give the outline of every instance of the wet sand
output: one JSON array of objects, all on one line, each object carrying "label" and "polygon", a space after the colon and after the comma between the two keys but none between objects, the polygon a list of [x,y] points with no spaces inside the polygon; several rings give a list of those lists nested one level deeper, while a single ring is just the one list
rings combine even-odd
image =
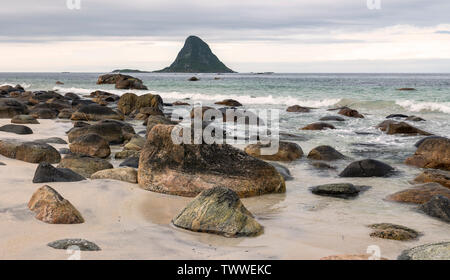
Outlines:
[{"label": "wet sand", "polygon": [[[336,178],[337,171],[314,172],[305,159],[287,165],[296,180],[287,182],[287,193],[242,199],[245,205],[265,228],[263,235],[251,238],[227,238],[219,236],[182,230],[171,225],[171,220],[192,198],[164,195],[143,190],[134,184],[111,180],[90,180],[68,183],[48,183],[74,205],[85,218],[85,223],[76,225],[54,225],[44,223],[36,219],[26,206],[33,192],[43,184],[33,184],[32,179],[37,165],[10,159],[0,155],[0,161],[7,165],[0,168],[0,259],[66,259],[71,256],[64,250],[55,250],[45,245],[49,242],[66,238],[83,238],[98,244],[103,250],[98,252],[81,252],[81,259],[316,259],[335,254],[364,254],[369,245],[379,245],[383,257],[394,259],[405,249],[426,243],[450,240],[450,225],[415,211],[415,206],[383,201],[384,197],[394,192],[411,187],[408,181],[412,179],[401,174],[391,178]],[[333,182],[348,182],[373,186],[355,199],[347,200],[313,195],[307,190],[310,186]],[[368,236],[371,231],[366,225],[381,222],[389,222],[404,225],[419,231],[423,234],[419,239],[406,242],[378,239]],[[41,124],[28,126],[35,132],[31,135],[18,135],[0,132],[0,139],[39,139],[51,137],[61,137],[67,141],[66,131],[72,127],[71,121],[39,120]],[[395,166],[401,170],[411,172],[408,166]],[[0,119],[0,125],[11,123],[9,119]],[[137,125],[135,131],[145,130],[143,126]],[[113,153],[119,150],[120,146],[113,146]],[[69,145],[52,145],[58,149]],[[116,167],[120,161],[112,160]],[[310,150],[301,145],[305,152]]]}]

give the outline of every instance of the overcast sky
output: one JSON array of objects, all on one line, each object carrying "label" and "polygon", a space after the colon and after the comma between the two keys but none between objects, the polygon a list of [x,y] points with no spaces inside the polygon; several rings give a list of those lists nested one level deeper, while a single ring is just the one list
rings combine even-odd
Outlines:
[{"label": "overcast sky", "polygon": [[232,69],[239,72],[262,71],[289,72],[450,72],[450,0],[380,0],[382,9],[368,9],[367,0],[166,0],[80,0],[82,9],[68,9],[66,0],[16,0],[3,2],[0,12],[0,71],[80,71],[105,72],[119,68],[135,68],[145,70],[156,70],[167,66],[172,62],[187,36],[196,35],[204,39],[223,62]]}]

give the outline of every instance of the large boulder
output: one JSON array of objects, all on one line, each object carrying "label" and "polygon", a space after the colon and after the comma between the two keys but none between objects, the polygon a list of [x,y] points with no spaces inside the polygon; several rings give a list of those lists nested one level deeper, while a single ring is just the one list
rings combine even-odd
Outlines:
[{"label": "large boulder", "polygon": [[417,135],[432,135],[431,133],[421,130],[413,126],[412,126],[405,122],[392,122],[387,125],[386,132],[388,134],[396,134]]},{"label": "large boulder", "polygon": [[175,226],[185,229],[197,232],[202,232],[218,234],[227,237],[252,236],[258,235],[263,232],[263,227],[254,219],[252,214],[246,209],[235,192],[228,188],[220,187],[215,187],[202,192],[179,213],[172,221]]},{"label": "large boulder", "polygon": [[111,153],[110,147],[108,142],[102,137],[97,134],[90,133],[81,136],[72,141],[69,147],[72,153],[81,155],[95,157],[104,158],[108,157]]},{"label": "large boulder", "polygon": [[109,169],[113,168],[113,165],[104,159],[84,156],[81,156],[69,154],[63,158],[57,168],[68,168],[85,177],[89,179],[91,175],[100,170]]},{"label": "large boulder", "polygon": [[226,144],[221,145],[213,144],[174,144],[172,140],[172,130],[176,127],[171,125],[156,125],[150,132],[146,143],[141,152],[138,173],[138,181],[141,188],[152,191],[183,196],[195,196],[202,191],[218,184],[231,188],[241,197],[245,197],[273,193],[280,193],[285,192],[285,184],[284,180],[274,167],[265,162],[250,156],[244,152]]},{"label": "large boulder", "polygon": [[432,170],[426,170],[417,176],[414,180],[415,182],[422,183],[426,183],[435,182],[440,184],[445,187],[450,188],[450,172],[441,170],[434,170],[430,169]]},{"label": "large boulder", "polygon": [[417,149],[414,155],[406,159],[405,163],[411,165],[423,168],[432,168],[437,169],[450,170],[450,139],[444,138],[431,138],[424,141]]},{"label": "large boulder", "polygon": [[441,242],[437,243],[434,243],[422,245],[408,249],[403,251],[399,257],[398,255],[398,260],[450,260],[450,242]]},{"label": "large boulder", "polygon": [[15,116],[15,115],[19,115],[28,114],[29,112],[27,106],[20,102],[12,98],[0,98],[0,118],[11,118]]},{"label": "large boulder", "polygon": [[163,107],[163,100],[159,95],[147,94],[139,96],[133,93],[126,93],[120,97],[118,104],[118,108],[123,114],[127,115],[136,110],[147,107],[162,109]]},{"label": "large boulder", "polygon": [[69,201],[65,199],[55,190],[49,186],[45,185],[37,190],[33,195],[30,200],[28,204],[28,208],[36,214],[35,218],[44,222],[52,224],[76,224],[83,223],[84,220],[80,213]]},{"label": "large boulder", "polygon": [[34,142],[22,142],[15,140],[0,140],[0,154],[10,158],[32,163],[42,163],[40,162],[56,163],[60,162],[61,158],[60,154],[56,149],[51,146],[47,144]]},{"label": "large boulder", "polygon": [[390,195],[385,199],[392,201],[407,203],[418,204],[423,204],[431,200],[432,196],[439,195],[446,197],[450,199],[450,189],[443,187],[436,183],[429,183],[421,185],[415,187],[400,191]]},{"label": "large boulder", "polygon": [[129,167],[126,167],[122,168],[117,168],[101,170],[91,175],[90,179],[109,179],[122,181],[136,184],[137,182],[137,171],[133,168]]},{"label": "large boulder", "polygon": [[450,199],[447,197],[441,195],[437,195],[432,197],[429,201],[419,206],[419,209],[428,215],[436,218],[440,219],[445,222],[450,223]]},{"label": "large boulder", "polygon": [[149,116],[146,123],[147,123],[146,133],[146,137],[147,137],[149,133],[155,125],[159,124],[168,125],[175,125],[178,123],[163,116],[152,115],[154,116]]},{"label": "large boulder", "polygon": [[363,118],[365,117],[356,110],[345,107],[338,111],[338,115],[339,114],[349,117],[358,118]]},{"label": "large boulder", "polygon": [[45,162],[41,162],[38,166],[35,172],[34,177],[32,181],[34,183],[60,182],[73,182],[85,180],[85,178],[70,169],[64,168],[55,168],[50,164]]},{"label": "large boulder", "polygon": [[120,98],[118,102],[118,108],[123,114],[127,115],[134,111],[135,110],[136,102],[138,97],[136,94],[132,93],[124,93]]},{"label": "large boulder", "polygon": [[317,122],[308,125],[302,128],[302,130],[319,130],[330,129],[334,129],[336,128],[332,125],[324,122]]},{"label": "large boulder", "polygon": [[123,143],[126,138],[128,138],[128,132],[127,128],[121,126],[121,124],[113,122],[107,122],[103,123],[99,123],[87,126],[74,128],[69,131],[68,136],[68,140],[72,143],[76,139],[84,135],[90,134],[94,134],[101,135],[105,140],[111,144],[119,144]]},{"label": "large boulder", "polygon": [[1,132],[16,133],[14,134],[24,135],[33,134],[33,132],[29,127],[22,125],[6,124],[8,125],[1,126],[0,129]]},{"label": "large boulder", "polygon": [[147,87],[143,85],[142,81],[139,79],[128,75],[118,74],[105,74],[98,77],[97,84],[115,84],[116,89],[138,89],[147,90]]},{"label": "large boulder", "polygon": [[296,143],[280,141],[277,153],[270,155],[265,155],[261,154],[261,149],[268,148],[271,144],[251,144],[246,147],[245,152],[249,155],[258,158],[266,160],[281,161],[292,161],[300,158],[303,156],[303,152],[300,146]]},{"label": "large boulder", "polygon": [[389,176],[395,169],[389,165],[377,160],[369,159],[362,160],[353,162],[346,167],[339,175],[341,177],[382,177]]},{"label": "large boulder", "polygon": [[310,159],[319,160],[330,161],[342,159],[343,159],[347,158],[342,154],[330,146],[324,145],[316,147],[310,151],[307,157]]},{"label": "large boulder", "polygon": [[402,241],[410,240],[415,239],[419,237],[420,233],[414,230],[404,226],[388,223],[382,223],[378,224],[372,224],[367,227],[371,228],[375,230],[369,235],[372,237]]},{"label": "large boulder", "polygon": [[77,111],[72,114],[71,120],[94,121],[104,120],[109,119],[120,120],[124,120],[124,115],[120,114],[108,107],[95,104],[90,104],[92,105],[87,105],[80,107]]},{"label": "large boulder", "polygon": [[20,124],[39,124],[39,121],[34,117],[30,115],[16,115],[11,119],[11,123]]}]

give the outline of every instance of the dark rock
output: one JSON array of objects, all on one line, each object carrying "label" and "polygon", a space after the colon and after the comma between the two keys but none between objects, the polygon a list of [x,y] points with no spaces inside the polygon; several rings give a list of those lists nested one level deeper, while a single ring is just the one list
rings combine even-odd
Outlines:
[{"label": "dark rock", "polygon": [[70,249],[74,249],[82,251],[99,251],[102,249],[94,243],[91,242],[84,239],[61,239],[63,240],[59,240],[48,243],[47,246],[51,247],[55,249],[60,249],[65,250]]},{"label": "dark rock", "polygon": [[33,134],[33,132],[29,127],[22,125],[17,125],[9,124],[0,127],[0,131],[11,133],[19,134],[20,135],[24,135]]},{"label": "dark rock", "polygon": [[69,99],[74,100],[79,100],[80,98],[80,96],[74,93],[70,92],[69,92],[64,95],[64,96]]},{"label": "dark rock", "polygon": [[111,152],[108,142],[104,138],[97,134],[92,133],[88,133],[77,138],[73,140],[69,146],[71,153],[81,155],[94,157],[105,158],[109,156]]},{"label": "dark rock", "polygon": [[294,105],[289,107],[285,110],[288,112],[294,112],[307,113],[311,111],[311,108],[305,107],[298,105]]},{"label": "dark rock", "polygon": [[228,188],[220,187],[215,187],[202,192],[179,213],[172,221],[175,226],[185,229],[197,232],[203,232],[217,234],[227,237],[254,236],[261,234],[264,228],[254,219],[252,214],[247,210],[235,192]]},{"label": "dark rock", "polygon": [[132,89],[145,90],[149,89],[145,86],[144,87],[142,80],[139,79],[128,75],[118,74],[106,74],[98,77],[97,84],[115,84],[115,88],[120,89]]},{"label": "dark rock", "polygon": [[302,128],[302,130],[319,130],[330,129],[334,129],[336,128],[332,125],[324,122],[317,122],[308,125]]},{"label": "dark rock", "polygon": [[368,227],[376,230],[369,235],[372,237],[374,237],[393,240],[404,241],[415,239],[419,237],[420,233],[414,230],[404,226],[388,223],[382,223],[378,224],[373,224]]},{"label": "dark rock", "polygon": [[92,121],[96,121],[108,119],[123,120],[124,116],[114,111],[110,108],[105,106],[101,106],[97,104],[91,104],[93,105],[88,105],[80,107],[77,111],[72,114],[71,119],[71,120]]},{"label": "dark rock", "polygon": [[224,100],[219,102],[215,102],[215,104],[220,105],[230,106],[233,107],[239,107],[243,105],[239,102],[235,100],[231,99],[226,99]]},{"label": "dark rock", "polygon": [[271,155],[266,155],[262,154],[263,149],[269,148],[272,144],[266,144],[264,145],[259,143],[257,144],[250,144],[245,148],[245,152],[251,156],[262,159],[266,160],[281,161],[292,161],[300,158],[303,156],[303,152],[301,148],[298,144],[290,142],[279,141],[278,151]]},{"label": "dark rock", "polygon": [[126,93],[120,97],[118,104],[118,108],[123,114],[127,115],[136,110],[140,110],[141,108],[148,107],[157,108],[162,110],[163,106],[163,102],[162,98],[158,95],[148,94],[138,96],[133,93]]},{"label": "dark rock", "polygon": [[418,135],[432,135],[431,133],[421,130],[413,126],[412,126],[405,122],[401,122],[397,123],[398,122],[392,122],[387,125],[386,132],[388,134],[397,134]]},{"label": "dark rock", "polygon": [[138,168],[139,164],[139,157],[131,157],[126,159],[119,165],[120,167],[124,166],[129,167]]},{"label": "dark rock", "polygon": [[392,118],[408,118],[408,115],[400,114],[393,114],[389,115],[386,117],[387,119]]},{"label": "dark rock", "polygon": [[375,160],[369,159],[362,160],[353,162],[344,169],[339,175],[341,177],[382,177],[390,175],[394,170],[394,168],[382,162]]},{"label": "dark rock", "polygon": [[434,135],[432,136],[425,137],[415,143],[414,146],[417,148],[424,142],[429,139],[446,139],[445,137],[437,136]]},{"label": "dark rock", "polygon": [[18,124],[39,124],[38,120],[32,116],[28,115],[16,115],[11,119],[11,123]]},{"label": "dark rock", "polygon": [[330,161],[342,159],[343,159],[347,158],[342,154],[330,146],[323,145],[321,146],[316,147],[310,151],[307,157],[310,159],[319,160]]},{"label": "dark rock", "polygon": [[414,116],[410,116],[406,118],[406,120],[411,121],[416,121],[414,122],[420,121],[424,121],[426,120],[420,117],[416,116],[412,115]]},{"label": "dark rock", "polygon": [[69,154],[63,158],[57,168],[67,168],[71,169],[77,173],[89,179],[91,175],[98,171],[106,169],[112,169],[113,165],[108,162],[107,160],[99,158],[90,157],[74,155]]},{"label": "dark rock", "polygon": [[99,123],[83,127],[74,128],[69,131],[68,135],[68,139],[71,144],[75,139],[81,136],[89,134],[95,134],[100,135],[107,141],[111,144],[119,144],[123,143],[126,138],[126,135],[129,128],[120,124],[112,122],[106,122],[102,123]]},{"label": "dark rock", "polygon": [[417,89],[413,88],[399,88],[396,90],[403,91],[414,91]]},{"label": "dark rock", "polygon": [[345,108],[340,109],[338,113],[339,114],[349,117],[358,118],[363,118],[365,117],[356,110],[345,107]]},{"label": "dark rock", "polygon": [[190,81],[199,81],[200,79],[194,76],[188,79]]},{"label": "dark rock", "polygon": [[316,186],[311,188],[311,192],[317,195],[328,196],[330,196],[340,198],[348,198],[357,196],[361,190],[360,187],[354,186],[353,184],[347,183],[338,183],[334,184],[328,184]]},{"label": "dark rock", "polygon": [[64,140],[58,137],[50,137],[50,138],[34,140],[34,142],[40,143],[53,144],[66,144],[68,143]]},{"label": "dark rock", "polygon": [[177,72],[200,73],[232,73],[234,72],[223,64],[212,52],[208,45],[198,37],[194,36],[189,36],[186,40],[184,46],[178,54],[174,62],[168,67],[156,72]]},{"label": "dark rock", "polygon": [[441,195],[437,195],[432,197],[429,201],[419,206],[419,209],[425,213],[430,216],[435,217],[445,222],[450,223],[450,199],[447,197]]},{"label": "dark rock", "polygon": [[59,153],[62,154],[70,154],[70,152],[71,154],[70,149],[66,148],[61,148],[60,150],[59,148]]},{"label": "dark rock", "polygon": [[280,164],[273,162],[269,162],[269,164],[275,167],[275,168],[280,174],[284,179],[285,181],[289,181],[294,179],[291,174],[288,168]]},{"label": "dark rock", "polygon": [[30,111],[30,115],[38,119],[53,119],[57,117],[59,112],[51,109],[43,108],[35,108],[37,109],[33,109]]},{"label": "dark rock", "polygon": [[345,119],[341,117],[337,116],[326,116],[319,119],[321,121],[345,121]]},{"label": "dark rock", "polygon": [[38,165],[34,175],[33,182],[34,183],[60,182],[73,182],[85,180],[85,178],[70,169],[64,168],[56,168],[52,166],[52,165],[48,163],[43,162]]}]

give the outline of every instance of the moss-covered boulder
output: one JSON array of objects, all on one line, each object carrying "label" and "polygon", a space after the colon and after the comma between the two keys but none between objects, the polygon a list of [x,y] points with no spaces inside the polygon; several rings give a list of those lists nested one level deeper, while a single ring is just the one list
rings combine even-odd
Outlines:
[{"label": "moss-covered boulder", "polygon": [[255,236],[263,232],[263,227],[254,219],[252,214],[246,209],[235,192],[228,188],[222,187],[214,187],[202,192],[179,213],[173,220],[173,224],[178,227],[192,231],[218,234],[228,237],[251,236]]}]

